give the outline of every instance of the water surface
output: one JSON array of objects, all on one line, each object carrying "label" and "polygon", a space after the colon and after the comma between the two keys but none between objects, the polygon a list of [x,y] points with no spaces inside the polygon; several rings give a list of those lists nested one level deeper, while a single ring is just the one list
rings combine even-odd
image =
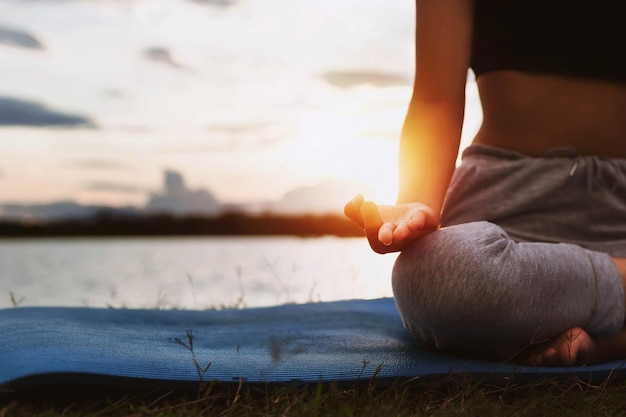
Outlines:
[{"label": "water surface", "polygon": [[391,296],[390,273],[395,255],[378,255],[370,251],[365,240],[328,237],[316,238],[281,237],[224,237],[168,238],[118,238],[0,239],[0,308],[12,306],[15,301],[22,306],[72,306],[200,309],[224,306],[259,306],[353,298],[372,298]]}]

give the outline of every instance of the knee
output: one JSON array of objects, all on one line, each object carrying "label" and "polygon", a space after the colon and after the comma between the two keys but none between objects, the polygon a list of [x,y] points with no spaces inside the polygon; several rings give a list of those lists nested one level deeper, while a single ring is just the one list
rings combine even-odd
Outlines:
[{"label": "knee", "polygon": [[[417,241],[399,255],[393,268],[392,283],[396,303],[406,327],[422,343],[440,348],[454,348],[458,340],[468,337],[478,340],[487,336],[480,334],[491,332],[494,314],[501,314],[507,303],[507,295],[498,282],[497,265],[504,262],[503,258],[514,243],[499,226],[486,222],[476,222],[442,228]],[[465,345],[470,341],[462,340]]]}]

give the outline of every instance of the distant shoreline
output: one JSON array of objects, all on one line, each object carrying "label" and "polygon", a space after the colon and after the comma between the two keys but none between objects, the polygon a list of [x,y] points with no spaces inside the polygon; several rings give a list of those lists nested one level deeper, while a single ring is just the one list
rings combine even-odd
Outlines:
[{"label": "distant shoreline", "polygon": [[364,235],[363,231],[342,215],[335,214],[315,215],[311,214],[293,215],[282,215],[270,213],[255,215],[240,213],[227,213],[217,216],[176,216],[169,214],[122,216],[103,213],[93,217],[82,219],[69,219],[45,222],[6,220],[0,220],[0,237],[5,238],[34,237],[56,237],[155,236],[257,236],[290,235],[309,237],[330,235],[340,237],[355,237]]}]

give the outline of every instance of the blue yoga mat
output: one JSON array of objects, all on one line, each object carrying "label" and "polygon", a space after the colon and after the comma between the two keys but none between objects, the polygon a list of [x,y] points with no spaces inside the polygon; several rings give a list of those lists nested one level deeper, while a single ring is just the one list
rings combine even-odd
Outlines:
[{"label": "blue yoga mat", "polygon": [[17,308],[0,310],[0,391],[9,391],[44,385],[77,383],[173,390],[194,388],[201,382],[210,381],[264,383],[302,383],[324,381],[361,381],[374,377],[382,379],[438,377],[458,373],[492,377],[534,379],[575,375],[585,380],[599,381],[611,376],[623,378],[626,374],[622,361],[578,368],[552,368],[517,366],[451,356],[423,349],[404,330],[392,298],[372,300],[354,300],[223,311],[178,311],[77,308]]}]

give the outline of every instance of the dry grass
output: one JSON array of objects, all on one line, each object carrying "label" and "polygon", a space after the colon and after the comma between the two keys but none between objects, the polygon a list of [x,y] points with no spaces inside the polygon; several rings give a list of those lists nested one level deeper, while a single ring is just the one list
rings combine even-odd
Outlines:
[{"label": "dry grass", "polygon": [[122,390],[103,390],[96,387],[50,387],[26,391],[0,399],[0,417],[11,416],[200,416],[406,416],[613,416],[626,415],[626,383],[617,380],[593,386],[578,380],[562,382],[545,381],[522,384],[511,382],[505,385],[496,385],[463,377],[455,377],[447,380],[382,383],[371,382],[360,386],[343,386],[336,384],[312,384],[298,387],[239,385],[206,384],[199,393],[163,393]]}]

